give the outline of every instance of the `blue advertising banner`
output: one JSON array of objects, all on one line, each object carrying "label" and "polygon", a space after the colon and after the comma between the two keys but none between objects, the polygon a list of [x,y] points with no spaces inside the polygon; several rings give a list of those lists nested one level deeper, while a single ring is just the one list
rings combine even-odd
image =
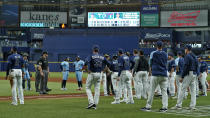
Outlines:
[{"label": "blue advertising banner", "polygon": [[159,12],[159,6],[157,5],[145,5],[141,7],[141,13],[144,14],[158,14]]},{"label": "blue advertising banner", "polygon": [[141,39],[146,40],[144,39],[149,40],[172,40],[172,30],[168,29],[146,29],[142,31],[141,34]]},{"label": "blue advertising banner", "polygon": [[0,27],[3,26],[17,26],[18,24],[18,5],[6,5],[2,4],[4,5],[0,5]]}]

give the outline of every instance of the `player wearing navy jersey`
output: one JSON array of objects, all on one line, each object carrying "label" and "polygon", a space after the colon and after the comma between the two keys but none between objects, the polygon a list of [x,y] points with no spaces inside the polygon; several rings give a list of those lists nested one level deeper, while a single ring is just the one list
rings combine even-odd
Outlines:
[{"label": "player wearing navy jersey", "polygon": [[[96,109],[96,105],[99,103],[100,89],[100,84],[102,77],[102,72],[106,65],[108,65],[108,63],[105,58],[104,56],[99,54],[99,46],[97,45],[96,44],[93,48],[93,54],[86,59],[84,68],[87,69],[88,72],[88,76],[86,82],[86,91],[88,98],[89,103],[87,109],[92,109],[90,108]],[[91,90],[91,86],[94,85],[95,89],[95,96],[93,97]]]},{"label": "player wearing navy jersey", "polygon": [[13,79],[12,92],[12,105],[18,105],[17,96],[16,88],[18,88],[18,97],[20,101],[20,104],[24,104],[24,99],[22,85],[22,70],[21,70],[23,66],[24,60],[23,62],[23,57],[21,55],[17,54],[17,47],[13,47],[12,50],[13,54],[8,57],[8,62],[9,72],[10,70],[9,74],[12,79]]},{"label": "player wearing navy jersey", "polygon": [[208,73],[208,66],[206,62],[202,60],[201,61],[201,57],[199,57],[200,66],[199,71],[200,72],[199,79],[201,83],[202,87],[202,96],[207,96],[207,89],[206,84],[206,80]]},{"label": "player wearing navy jersey", "polygon": [[114,91],[115,95],[115,99],[116,97],[116,95],[120,93],[117,93],[120,91],[117,91],[119,86],[119,81],[117,81],[118,73],[119,69],[118,62],[117,58],[118,59],[117,55],[113,55],[112,62],[111,60],[110,67],[109,66],[111,73],[111,78]]},{"label": "player wearing navy jersey", "polygon": [[179,95],[181,90],[182,83],[180,83],[181,75],[183,71],[184,63],[184,58],[182,57],[182,53],[180,50],[178,53],[178,58],[175,59],[176,70],[176,74],[175,78],[177,89],[177,97],[176,97],[177,99]]},{"label": "player wearing navy jersey", "polygon": [[168,79],[169,77],[168,81],[169,79],[168,83],[169,93],[171,97],[174,97],[175,95],[175,78],[176,72],[175,74],[175,69],[176,65],[175,67],[175,61],[173,57],[174,56],[173,53],[168,53],[168,60],[169,58],[168,63]]},{"label": "player wearing navy jersey", "polygon": [[[126,102],[126,104],[134,104],[133,96],[132,92],[132,88],[131,84],[132,74],[130,70],[130,58],[126,55],[123,54],[123,50],[121,49],[120,48],[118,52],[119,60],[118,58],[119,68],[118,77],[118,81],[120,81],[120,85],[119,83],[120,86],[124,84],[128,92],[128,98]],[[119,92],[117,92],[118,94],[117,93],[116,98],[114,102],[111,103],[113,104],[119,104],[120,102],[120,96]],[[116,90],[119,91],[119,90],[120,89]]]},{"label": "player wearing navy jersey", "polygon": [[167,62],[168,56],[167,58],[167,53],[162,50],[163,44],[163,42],[162,41],[158,41],[157,44],[157,50],[152,52],[150,55],[150,64],[149,62],[152,72],[152,76],[150,82],[150,90],[147,102],[146,107],[145,107],[140,110],[146,111],[150,111],[152,106],[153,98],[156,87],[159,85],[161,89],[162,95],[162,105],[163,105],[161,109],[160,108],[160,112],[165,112],[167,111],[168,103],[167,87],[168,87],[167,69]]},{"label": "player wearing navy jersey", "polygon": [[195,109],[196,103],[196,83],[195,85],[197,71],[198,61],[195,55],[191,52],[192,48],[190,45],[187,45],[185,49],[185,55],[186,53],[184,60],[184,67],[183,72],[181,77],[180,82],[182,82],[182,86],[180,94],[178,97],[177,103],[175,107],[172,107],[172,109],[182,109],[182,103],[184,96],[185,92],[189,86],[190,89],[191,95],[191,100],[189,109],[191,110],[195,110],[196,108]]}]

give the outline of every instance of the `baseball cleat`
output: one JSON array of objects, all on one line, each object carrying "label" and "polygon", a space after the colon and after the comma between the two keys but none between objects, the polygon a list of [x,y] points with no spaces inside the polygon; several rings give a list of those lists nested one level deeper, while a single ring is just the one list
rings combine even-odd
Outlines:
[{"label": "baseball cleat", "polygon": [[22,105],[24,105],[24,102],[21,102],[23,103],[19,103]]},{"label": "baseball cleat", "polygon": [[115,99],[115,101],[110,104],[120,104],[120,101],[116,101]]},{"label": "baseball cleat", "polygon": [[16,106],[19,104],[12,102],[11,105]]},{"label": "baseball cleat", "polygon": [[90,108],[96,109],[96,105],[92,103],[88,105],[89,106],[85,108],[87,109],[92,109]]},{"label": "baseball cleat", "polygon": [[181,110],[183,108],[179,106],[175,106],[170,109],[175,110]]},{"label": "baseball cleat", "polygon": [[124,100],[120,100],[120,103],[125,102],[127,102],[127,100],[123,99]]},{"label": "baseball cleat", "polygon": [[167,109],[166,108],[162,108],[158,111],[163,112],[167,112]]},{"label": "baseball cleat", "polygon": [[64,88],[61,88],[61,90],[64,90]]},{"label": "baseball cleat", "polygon": [[152,110],[149,108],[144,107],[140,109],[143,111],[150,112]]},{"label": "baseball cleat", "polygon": [[126,104],[134,104],[134,101],[130,101],[132,102],[126,102]]},{"label": "baseball cleat", "polygon": [[194,107],[190,107],[188,108],[186,109],[188,110],[198,110]]}]

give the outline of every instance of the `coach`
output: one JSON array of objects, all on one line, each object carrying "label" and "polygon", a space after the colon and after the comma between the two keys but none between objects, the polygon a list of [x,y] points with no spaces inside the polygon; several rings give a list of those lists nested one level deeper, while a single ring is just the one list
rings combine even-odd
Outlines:
[{"label": "coach", "polygon": [[157,44],[157,50],[152,52],[150,55],[150,66],[152,71],[152,75],[150,85],[151,88],[150,89],[148,98],[147,102],[146,107],[145,107],[140,110],[145,111],[151,111],[152,104],[153,100],[154,93],[157,86],[159,85],[161,89],[162,95],[162,103],[163,107],[160,110],[160,112],[165,112],[167,111],[168,103],[167,86],[168,86],[167,73],[167,53],[163,51],[162,50],[163,45],[162,41],[158,41]]}]

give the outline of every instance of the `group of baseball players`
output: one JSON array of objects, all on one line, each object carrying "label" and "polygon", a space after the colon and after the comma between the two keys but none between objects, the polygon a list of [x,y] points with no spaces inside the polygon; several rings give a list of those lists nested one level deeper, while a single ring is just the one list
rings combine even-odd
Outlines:
[{"label": "group of baseball players", "polygon": [[[99,46],[93,46],[93,53],[86,59],[84,67],[88,72],[88,76],[86,82],[86,91],[88,98],[89,103],[87,109],[95,109],[99,102],[100,90],[100,84],[103,79],[104,71],[108,68],[111,74],[111,78],[114,91],[115,95],[114,100],[111,104],[119,104],[122,102],[126,102],[126,104],[134,104],[133,96],[139,99],[147,99],[147,103],[145,107],[141,108],[142,111],[151,111],[153,99],[155,92],[161,96],[162,96],[162,107],[159,112],[167,112],[168,108],[168,96],[172,97],[173,99],[177,98],[177,104],[172,109],[182,109],[182,102],[188,92],[188,88],[191,95],[191,102],[188,110],[195,110],[196,102],[196,97],[199,97],[199,90],[201,90],[201,96],[207,96],[207,83],[206,79],[208,74],[208,66],[206,62],[201,60],[201,57],[197,57],[191,52],[192,48],[190,45],[186,45],[184,53],[180,51],[176,53],[178,57],[175,60],[173,53],[167,53],[161,49],[164,47],[162,41],[157,41],[156,45],[158,49],[150,54],[149,60],[144,56],[144,52],[140,50],[141,51],[134,50],[133,57],[129,57],[130,55],[122,50],[124,49],[119,49],[117,55],[113,55],[111,61],[99,53]],[[95,94],[93,97],[91,90],[91,85],[95,85]],[[132,80],[135,90],[135,95],[133,95],[132,86]],[[119,100],[124,96],[123,100]],[[177,91],[174,90],[177,86]],[[198,86],[200,82],[201,87]]]},{"label": "group of baseball players", "polygon": [[[134,96],[138,99],[147,99],[147,105],[140,110],[146,111],[150,111],[152,106],[153,99],[155,92],[162,96],[162,107],[159,112],[166,112],[168,109],[168,95],[173,98],[177,98],[177,104],[171,109],[182,109],[182,102],[188,92],[188,88],[191,95],[190,110],[195,110],[196,102],[196,97],[198,97],[200,88],[201,88],[202,96],[207,96],[207,84],[206,80],[208,73],[208,67],[206,62],[201,60],[201,57],[197,57],[191,52],[192,48],[190,45],[186,45],[185,50],[185,57],[181,51],[177,53],[178,57],[175,59],[172,53],[167,53],[162,50],[163,45],[162,41],[157,41],[156,45],[158,49],[150,54],[149,60],[145,57],[143,51],[134,50],[132,57],[121,49],[118,50],[117,54],[113,55],[111,59],[106,56],[101,55],[99,52],[100,49],[98,45],[94,45],[92,49],[92,54],[83,61],[78,56],[73,64],[75,67],[75,71],[78,82],[78,90],[82,90],[82,75],[84,70],[88,72],[86,83],[86,91],[89,103],[86,109],[95,109],[99,102],[100,90],[100,85],[102,80],[105,81],[105,72],[111,73],[111,78],[114,94],[114,101],[110,104],[119,104],[122,102],[126,102],[126,104],[134,104]],[[11,80],[12,94],[12,105],[18,105],[16,88],[18,88],[18,97],[20,101],[20,104],[24,104],[23,88],[22,81],[22,76],[28,80],[27,89],[30,90],[30,76],[28,72],[28,64],[27,55],[23,55],[23,57],[17,53],[17,47],[12,47],[12,54],[8,58],[8,69]],[[46,94],[51,89],[48,89],[47,85],[49,70],[47,56],[48,56],[47,52],[43,52],[42,57],[37,61],[35,88],[41,94]],[[63,74],[63,79],[61,87],[61,90],[66,90],[66,82],[68,78],[69,70],[69,58],[67,58],[61,63],[61,67]],[[94,85],[94,91],[95,95],[93,97],[91,90],[91,85]],[[132,85],[134,85],[135,95],[133,95]],[[107,88],[105,84],[103,88]],[[177,91],[174,90],[177,86]],[[201,87],[198,86],[200,82]],[[122,96],[124,100],[121,100]],[[106,93],[104,93],[105,97]]]}]

